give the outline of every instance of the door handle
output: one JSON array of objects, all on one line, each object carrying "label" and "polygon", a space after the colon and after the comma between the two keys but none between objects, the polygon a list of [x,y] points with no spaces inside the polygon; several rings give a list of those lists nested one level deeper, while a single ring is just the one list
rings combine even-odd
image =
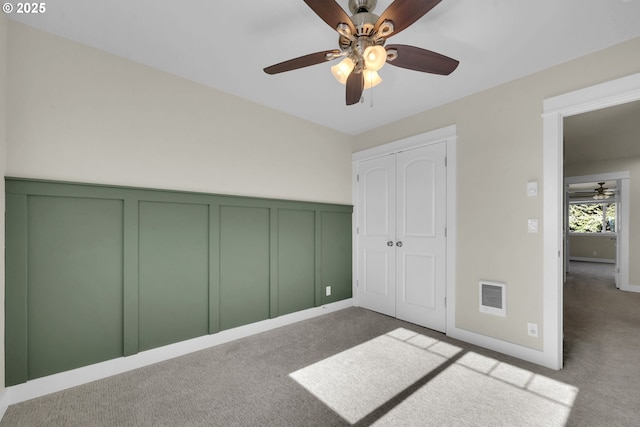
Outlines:
[{"label": "door handle", "polygon": [[398,241],[396,244],[397,247],[401,247],[403,246],[403,242],[402,241]]},{"label": "door handle", "polygon": [[392,247],[393,247],[394,244],[393,241],[388,241],[387,244],[387,246]]}]

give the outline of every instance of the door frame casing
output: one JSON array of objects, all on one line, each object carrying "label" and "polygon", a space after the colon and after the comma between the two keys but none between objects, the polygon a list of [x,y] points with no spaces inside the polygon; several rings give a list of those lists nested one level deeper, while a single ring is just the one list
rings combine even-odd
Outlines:
[{"label": "door frame casing", "polygon": [[447,229],[446,246],[446,331],[455,324],[455,299],[456,229],[456,154],[457,130],[455,125],[449,126],[364,150],[352,153],[352,197],[354,208],[352,219],[353,223],[353,253],[353,300],[355,306],[360,306],[360,298],[358,290],[358,280],[359,276],[358,265],[358,202],[358,165],[360,161],[397,153],[412,149],[444,142],[446,146],[446,157],[447,161],[446,174],[446,196],[447,202],[446,225]]},{"label": "door frame casing", "polygon": [[563,270],[562,265],[564,248],[562,242],[564,206],[563,201],[564,184],[563,171],[563,119],[566,117],[640,100],[640,73],[624,77],[543,100],[543,269],[543,309],[544,335],[542,364],[553,369],[561,369],[563,365]]}]

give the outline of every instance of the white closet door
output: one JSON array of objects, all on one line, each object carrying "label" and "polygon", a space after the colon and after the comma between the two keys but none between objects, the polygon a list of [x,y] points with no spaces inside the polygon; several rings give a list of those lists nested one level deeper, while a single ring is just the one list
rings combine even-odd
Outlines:
[{"label": "white closet door", "polygon": [[446,308],[445,304],[446,286],[446,170],[445,166],[446,144],[440,143],[359,162],[358,205],[358,297],[360,306],[439,331],[446,331]]},{"label": "white closet door", "polygon": [[390,316],[395,316],[395,245],[395,221],[396,208],[395,197],[396,178],[395,167],[395,155],[389,155],[384,157],[363,161],[359,165],[358,202],[358,267],[359,279],[358,298],[361,306]]},{"label": "white closet door", "polygon": [[396,317],[413,323],[444,332],[446,328],[446,308],[445,304],[446,288],[446,172],[445,162],[446,152],[446,143],[439,143],[404,152],[397,154],[397,196],[396,241]]}]

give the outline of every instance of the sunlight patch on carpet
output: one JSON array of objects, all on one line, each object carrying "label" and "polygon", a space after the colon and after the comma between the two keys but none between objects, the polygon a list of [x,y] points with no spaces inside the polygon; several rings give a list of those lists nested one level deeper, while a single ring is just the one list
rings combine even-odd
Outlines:
[{"label": "sunlight patch on carpet", "polygon": [[[421,425],[425,422],[434,425],[472,425],[565,426],[578,392],[576,387],[554,380],[473,352],[460,353],[462,349],[454,345],[404,329],[400,328],[292,373],[290,377],[348,422],[356,423],[376,411],[383,414],[376,420],[375,425]],[[407,397],[403,400],[397,397],[404,392]]]},{"label": "sunlight patch on carpet", "polygon": [[[498,425],[521,426],[565,426],[578,390],[572,386],[495,361],[495,369],[487,373],[464,366],[459,360],[430,381],[374,423],[378,426],[417,425],[423,420],[428,420],[429,425],[463,425],[494,426]],[[487,369],[483,363],[481,370]]]},{"label": "sunlight patch on carpet", "polygon": [[[350,423],[355,423],[442,364],[448,359],[444,356],[428,350],[431,347],[441,343],[436,339],[429,347],[425,348],[409,343],[419,334],[403,329],[398,329],[385,335],[378,337],[290,374],[292,378]],[[445,352],[452,353],[455,346],[448,345]],[[425,340],[417,340],[424,344]]]}]

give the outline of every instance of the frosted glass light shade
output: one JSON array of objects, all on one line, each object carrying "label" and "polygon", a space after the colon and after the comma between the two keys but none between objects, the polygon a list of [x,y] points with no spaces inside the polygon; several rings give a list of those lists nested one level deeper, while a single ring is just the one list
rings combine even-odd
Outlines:
[{"label": "frosted glass light shade", "polygon": [[382,79],[377,72],[378,71],[373,71],[366,69],[364,71],[363,69],[364,81],[364,88],[367,89],[371,88],[376,86],[382,82]]},{"label": "frosted glass light shade", "polygon": [[377,71],[381,69],[384,65],[386,61],[387,57],[386,51],[383,46],[376,45],[367,47],[364,52],[365,68],[372,71]]},{"label": "frosted glass light shade", "polygon": [[331,71],[336,80],[342,84],[346,84],[347,79],[353,70],[355,66],[354,61],[347,57],[340,62],[336,65],[331,67]]}]

